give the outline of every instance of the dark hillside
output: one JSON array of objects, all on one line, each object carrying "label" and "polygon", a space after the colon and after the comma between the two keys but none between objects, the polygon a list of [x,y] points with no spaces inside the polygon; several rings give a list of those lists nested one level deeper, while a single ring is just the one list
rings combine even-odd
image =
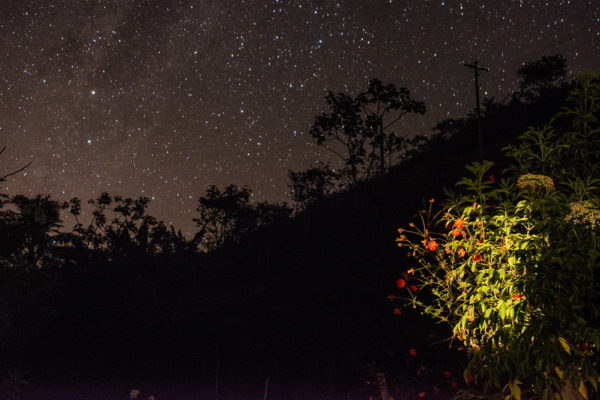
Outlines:
[{"label": "dark hillside", "polygon": [[[245,392],[248,398],[261,398],[266,377],[272,384],[272,398],[290,399],[290,393],[315,397],[339,395],[362,398],[378,393],[374,374],[385,371],[392,391],[424,385],[414,373],[424,364],[439,372],[460,362],[441,340],[447,336],[445,330],[410,310],[396,316],[388,296],[396,293],[394,283],[410,261],[395,244],[396,229],[409,223],[430,198],[443,199],[442,187],[451,187],[464,173],[464,165],[479,159],[474,119],[470,117],[456,121],[450,130],[438,127],[438,132],[416,156],[386,173],[322,200],[294,217],[263,228],[243,238],[239,244],[228,244],[208,254],[188,254],[175,257],[125,256],[111,264],[89,257],[59,269],[38,271],[26,279],[45,281],[45,292],[36,296],[29,319],[21,323],[28,327],[36,315],[44,315],[35,334],[5,339],[6,362],[22,366],[31,382],[52,385],[96,386],[125,388],[135,384],[155,393],[212,393],[219,387],[221,400]],[[531,125],[540,125],[556,112],[565,92],[565,88],[550,90],[545,97],[529,102],[515,100],[503,105],[488,102],[482,123],[485,134],[484,158],[496,161],[493,172],[499,177],[506,164],[500,150]],[[414,359],[407,354],[414,347],[420,356]]]}]

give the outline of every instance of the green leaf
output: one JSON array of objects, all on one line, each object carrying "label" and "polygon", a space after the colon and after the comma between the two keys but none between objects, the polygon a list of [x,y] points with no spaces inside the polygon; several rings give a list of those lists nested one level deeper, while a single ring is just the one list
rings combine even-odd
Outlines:
[{"label": "green leaf", "polygon": [[505,302],[501,302],[499,308],[499,315],[501,319],[505,319],[506,315],[506,311],[507,305]]},{"label": "green leaf", "polygon": [[588,400],[588,391],[583,379],[580,379],[580,383],[579,386],[578,391],[582,396],[585,400]]},{"label": "green leaf", "polygon": [[517,400],[521,400],[521,390],[519,386],[520,381],[517,380],[509,384],[509,386],[512,396]]},{"label": "green leaf", "polygon": [[561,345],[565,351],[566,352],[570,355],[571,353],[570,347],[567,341],[562,337],[558,337],[558,339]]}]

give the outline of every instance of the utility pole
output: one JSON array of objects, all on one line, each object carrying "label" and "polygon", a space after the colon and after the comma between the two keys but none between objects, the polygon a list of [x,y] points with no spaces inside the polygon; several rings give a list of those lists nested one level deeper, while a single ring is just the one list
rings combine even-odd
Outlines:
[{"label": "utility pole", "polygon": [[475,61],[471,64],[464,63],[464,66],[473,69],[474,73],[475,90],[476,98],[476,110],[477,122],[478,142],[479,156],[483,158],[483,136],[481,126],[480,99],[479,96],[479,84],[478,80],[479,76],[479,71],[483,71],[488,72],[490,69],[478,66],[478,62]]}]

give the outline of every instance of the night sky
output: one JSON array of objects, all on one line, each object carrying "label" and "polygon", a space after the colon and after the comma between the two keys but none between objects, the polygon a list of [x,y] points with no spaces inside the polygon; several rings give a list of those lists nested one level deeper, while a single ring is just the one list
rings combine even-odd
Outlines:
[{"label": "night sky", "polygon": [[305,169],[318,160],[334,159],[308,135],[314,117],[324,111],[326,91],[357,93],[365,89],[371,77],[409,89],[413,98],[426,102],[427,115],[408,117],[400,128],[405,135],[430,133],[433,125],[444,118],[464,116],[474,105],[473,74],[462,63],[476,60],[491,70],[481,76],[482,97],[504,98],[517,88],[516,70],[525,62],[556,53],[565,55],[570,71],[600,68],[600,4],[599,0],[547,1],[370,0],[311,1],[199,0],[195,1],[93,0],[0,1],[0,144],[8,146],[0,161],[4,174],[32,160],[32,166],[5,182],[4,191],[9,194],[49,194],[61,201],[75,196],[88,200],[105,191],[126,196],[147,196],[152,198],[151,214],[188,232],[193,231],[192,219],[197,201],[209,184],[250,186],[257,200],[281,201],[287,199],[287,169]]}]

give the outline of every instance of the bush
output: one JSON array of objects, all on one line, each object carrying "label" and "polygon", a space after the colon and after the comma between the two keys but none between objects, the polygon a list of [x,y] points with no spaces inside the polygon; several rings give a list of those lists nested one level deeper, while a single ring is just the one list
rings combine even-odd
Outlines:
[{"label": "bush", "polygon": [[600,90],[599,78],[591,74],[578,75],[567,105],[545,128],[528,130],[520,139],[520,143],[505,150],[515,163],[501,180],[490,174],[492,163],[485,161],[467,166],[470,175],[456,183],[460,193],[447,192],[448,198],[441,210],[436,210],[434,199],[419,213],[420,221],[405,230],[399,229],[398,245],[407,249],[416,262],[396,283],[406,294],[407,305],[421,307],[423,312],[452,327],[451,342],[468,351],[469,361],[464,373],[465,380],[473,380],[485,397],[514,398],[588,398],[588,390],[597,391],[600,337],[600,203],[597,174],[599,163],[598,125]]}]

